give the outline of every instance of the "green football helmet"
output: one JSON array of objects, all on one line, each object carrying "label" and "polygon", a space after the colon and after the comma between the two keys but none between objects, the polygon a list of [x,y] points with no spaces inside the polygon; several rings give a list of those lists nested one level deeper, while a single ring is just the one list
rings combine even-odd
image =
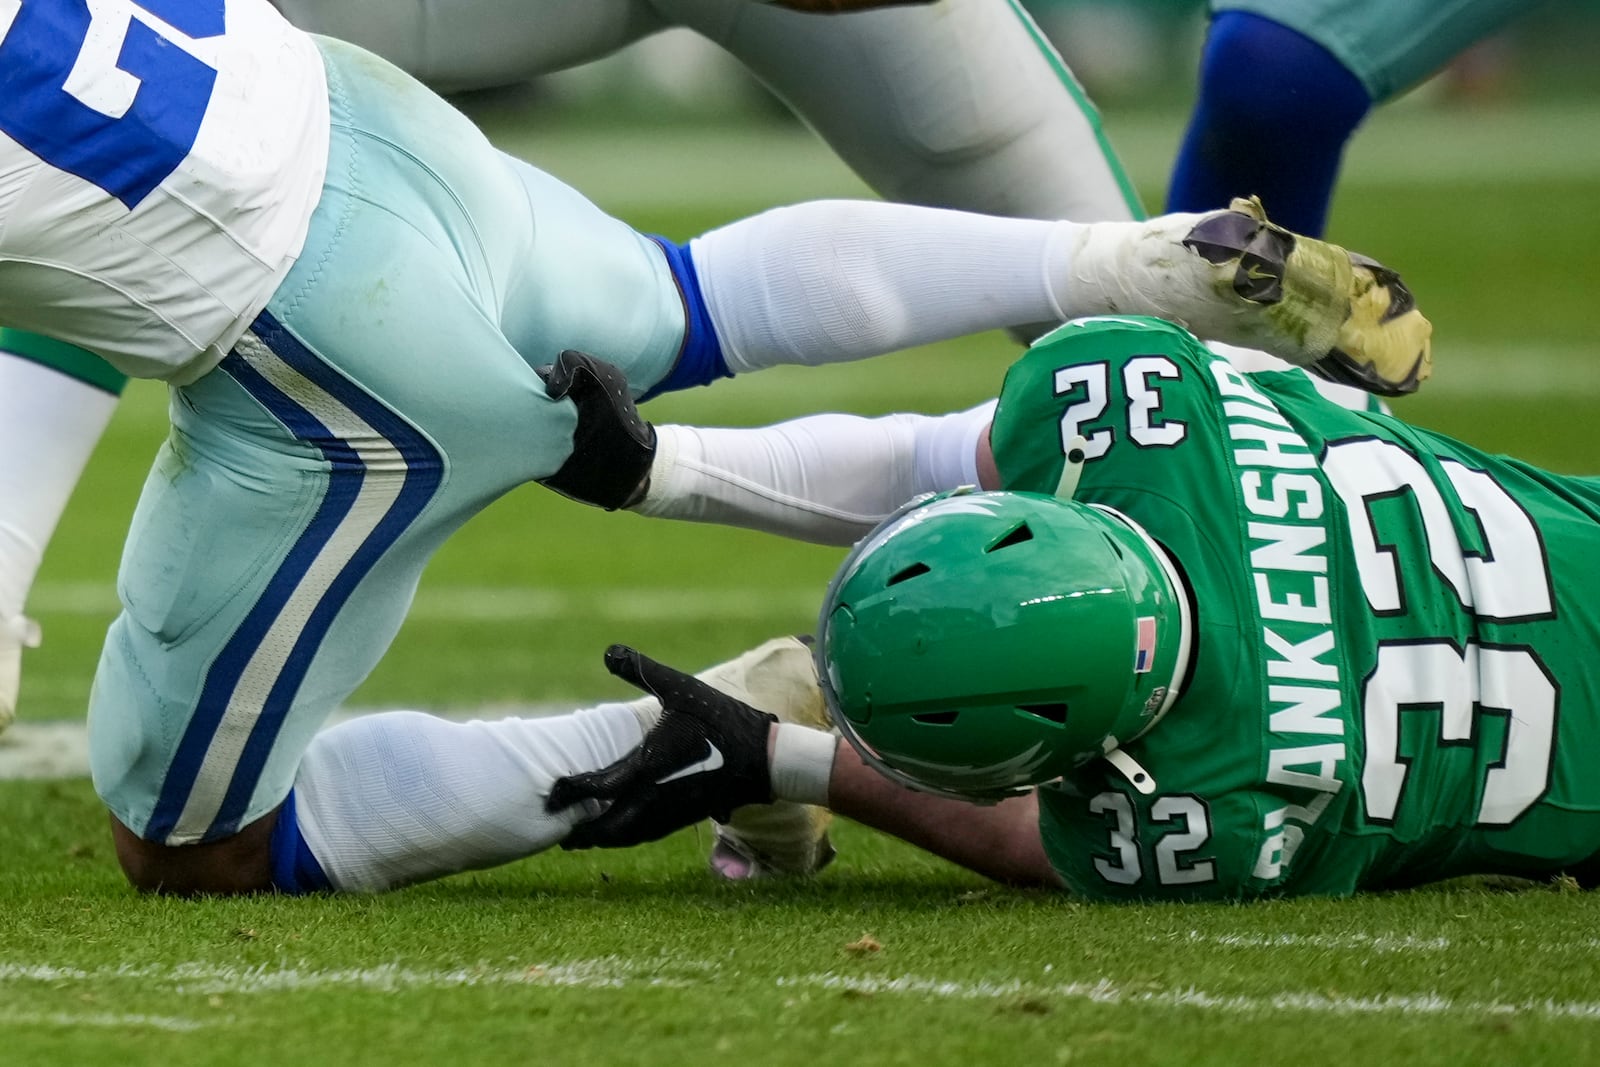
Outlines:
[{"label": "green football helmet", "polygon": [[1060,778],[1096,758],[1118,759],[1117,748],[1147,731],[1170,707],[1188,664],[1190,640],[1189,606],[1180,581],[1165,555],[1136,523],[1109,509],[1039,494],[964,491],[919,499],[889,518],[859,543],[834,577],[821,613],[817,651],[822,686],[833,722],[870,765],[913,789],[971,800],[999,799]]}]

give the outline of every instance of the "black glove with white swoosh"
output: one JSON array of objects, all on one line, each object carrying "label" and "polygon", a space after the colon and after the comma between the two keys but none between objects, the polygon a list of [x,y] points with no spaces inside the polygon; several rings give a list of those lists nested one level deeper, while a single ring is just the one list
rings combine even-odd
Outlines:
[{"label": "black glove with white swoosh", "polygon": [[614,644],[605,653],[605,666],[614,675],[659,698],[664,709],[661,718],[632,753],[600,771],[559,778],[546,801],[547,810],[555,812],[589,799],[607,804],[601,815],[575,826],[561,845],[566,849],[626,847],[659,839],[674,831],[711,817],[725,823],[735,808],[772,801],[767,736],[777,717],[757,710],[694,677],[657,662],[628,647]]}]

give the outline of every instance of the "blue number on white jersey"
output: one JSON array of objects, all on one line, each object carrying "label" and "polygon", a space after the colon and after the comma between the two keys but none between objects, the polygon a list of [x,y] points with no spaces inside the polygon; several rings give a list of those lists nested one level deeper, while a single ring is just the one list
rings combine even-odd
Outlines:
[{"label": "blue number on white jersey", "polygon": [[197,39],[225,33],[225,0],[80,0],[0,0],[0,130],[53,166],[94,184],[133,209],[180,165],[192,149],[214,87],[216,71],[181,46]]}]

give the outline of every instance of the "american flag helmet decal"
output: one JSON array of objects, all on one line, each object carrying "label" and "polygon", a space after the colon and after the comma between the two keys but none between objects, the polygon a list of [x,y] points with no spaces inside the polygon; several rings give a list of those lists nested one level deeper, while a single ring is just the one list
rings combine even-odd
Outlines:
[{"label": "american flag helmet decal", "polygon": [[1136,633],[1136,648],[1134,670],[1136,674],[1148,673],[1154,665],[1156,646],[1156,619],[1152,616],[1142,616],[1137,618]]}]

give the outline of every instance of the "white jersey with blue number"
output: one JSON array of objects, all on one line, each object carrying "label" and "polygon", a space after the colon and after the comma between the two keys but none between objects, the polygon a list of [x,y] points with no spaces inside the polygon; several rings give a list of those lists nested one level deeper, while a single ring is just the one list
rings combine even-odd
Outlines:
[{"label": "white jersey with blue number", "polygon": [[96,350],[126,374],[185,383],[210,370],[257,315],[300,252],[322,185],[327,158],[329,117],[324,65],[312,38],[291,27],[263,0],[0,0],[0,322]]}]

